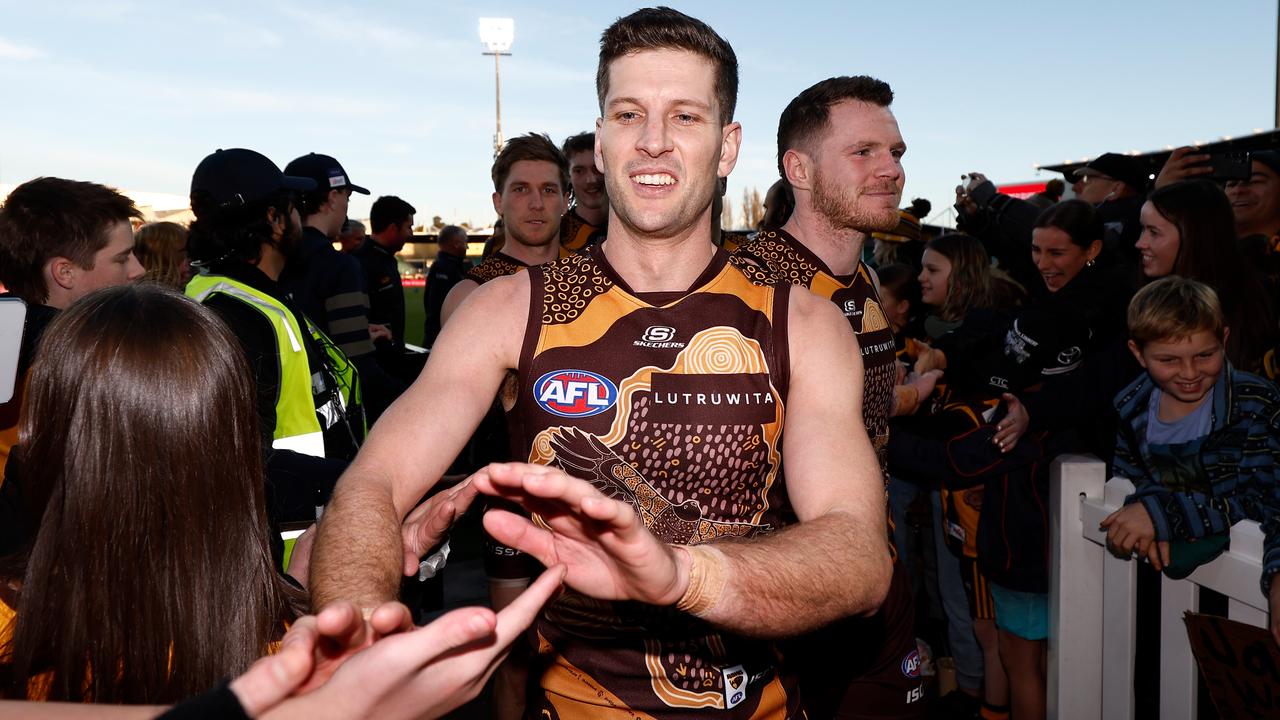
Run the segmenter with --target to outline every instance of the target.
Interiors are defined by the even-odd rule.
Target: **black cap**
[[[337,160],[330,156],[314,153],[309,153],[290,162],[285,168],[285,172],[290,175],[309,178],[315,181],[317,188],[331,190],[349,188],[354,192],[369,195],[370,191],[351,182],[349,176]]]
[[[191,194],[193,201],[198,193],[207,196],[212,203],[193,203],[193,209],[197,215],[211,206],[220,209],[239,207],[264,198],[280,190],[304,191],[314,189],[316,185],[310,178],[285,175],[271,160],[259,153],[248,149],[234,148],[220,149],[203,159],[197,167],[192,177]]]
[[[1260,150],[1251,152],[1249,157],[1251,161],[1261,162],[1267,166],[1274,172],[1280,175],[1280,152],[1273,150]]]
[[[1150,171],[1142,160],[1135,157],[1114,153],[1104,153],[1075,171],[1076,177],[1086,174],[1090,170],[1124,182],[1136,191],[1141,191],[1145,189],[1149,182]]]

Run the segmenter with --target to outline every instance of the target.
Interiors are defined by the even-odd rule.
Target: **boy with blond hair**
[[[1223,356],[1228,332],[1217,295],[1207,284],[1172,275],[1145,286],[1133,297],[1128,310],[1129,348],[1145,372],[1116,397],[1120,419],[1114,468],[1116,474],[1133,480],[1136,490],[1124,507],[1103,520],[1109,548],[1119,556],[1140,556],[1170,576],[1183,577],[1224,548],[1231,525],[1245,518],[1261,522],[1266,536],[1262,587],[1278,620],[1279,593],[1270,593],[1272,576],[1280,567],[1280,534],[1276,529],[1280,448],[1280,394],[1272,383],[1254,374],[1235,369]]]

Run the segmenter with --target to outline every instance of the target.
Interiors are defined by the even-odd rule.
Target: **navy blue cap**
[[[1250,160],[1264,163],[1267,166],[1275,173],[1280,174],[1280,153],[1275,150],[1258,150],[1250,153]]]
[[[290,175],[309,178],[315,181],[317,188],[323,190],[336,190],[349,187],[353,192],[369,195],[370,191],[351,182],[349,176],[338,161],[330,156],[314,153],[309,153],[290,162],[285,168],[285,172]]]
[[[191,192],[193,208],[197,215],[210,208],[227,209],[243,206],[266,197],[281,190],[306,191],[316,188],[316,182],[310,178],[286,175],[268,158],[257,152],[248,149],[235,148],[218,150],[203,159],[197,167],[192,177]],[[204,197],[199,203],[194,202],[198,193]]]
[[[1136,157],[1108,152],[1097,157],[1075,171],[1077,178],[1090,170],[1124,182],[1136,191],[1143,191],[1149,183],[1149,170],[1142,160]]]

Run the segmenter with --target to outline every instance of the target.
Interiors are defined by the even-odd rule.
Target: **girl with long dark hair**
[[[234,337],[207,309],[157,285],[146,284],[102,290],[65,311],[49,326],[32,368],[19,431],[25,482],[36,494],[27,503],[38,529],[17,594],[3,599],[17,612],[8,649],[7,697],[115,703],[168,703],[197,694],[228,675],[241,673],[280,639],[303,599],[275,572],[269,550],[257,413],[248,368]]]
[[[1141,211],[1142,233],[1137,243],[1144,282],[1174,274],[1199,281],[1214,289],[1219,296],[1230,333],[1227,342],[1227,356],[1235,367],[1252,372],[1260,371],[1264,354],[1273,347],[1276,337],[1276,321],[1271,301],[1257,272],[1247,264],[1238,242],[1232,208],[1223,190],[1208,180],[1187,180],[1164,186],[1152,192]]]

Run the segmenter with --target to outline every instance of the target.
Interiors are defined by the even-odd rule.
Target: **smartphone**
[[[1234,152],[1216,152],[1210,154],[1210,165],[1212,169],[1212,178],[1219,180],[1248,180],[1252,175],[1250,154],[1244,151]]]
[[[26,305],[22,300],[15,298],[0,298],[0,404],[8,402],[13,396],[16,385],[21,379],[17,377],[19,356],[26,314]]]

